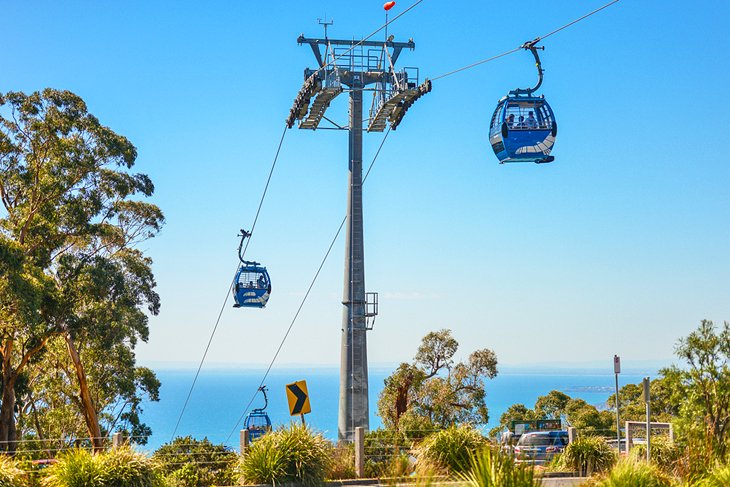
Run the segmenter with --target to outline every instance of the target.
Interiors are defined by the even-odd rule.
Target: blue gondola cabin
[[[490,131],[490,144],[501,163],[524,162],[546,163],[555,160],[551,153],[557,133],[557,124],[552,110],[544,97],[522,96],[511,95],[501,98],[491,120]]]
[[[268,301],[271,293],[271,281],[268,273],[265,267],[256,262],[244,262],[238,270],[234,279],[234,287],[233,291],[235,303],[234,307],[264,308]]]

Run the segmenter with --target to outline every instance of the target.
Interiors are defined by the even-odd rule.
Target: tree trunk
[[[77,350],[71,337],[68,333],[64,335],[70,356],[73,362],[79,383],[80,391],[80,396],[83,406],[83,411],[84,417],[91,440],[94,452],[98,452],[103,450],[103,446],[98,418],[89,390],[84,368]]]
[[[4,451],[11,454],[15,454],[17,435],[15,417],[14,413],[16,402],[15,390],[14,390],[17,377],[17,372],[12,366],[12,358],[13,340],[7,340],[4,344],[3,348],[2,367],[2,403],[0,407],[0,451]]]

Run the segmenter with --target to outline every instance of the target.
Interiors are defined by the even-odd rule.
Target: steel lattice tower
[[[327,28],[332,22],[320,22],[325,28],[325,37],[321,39],[298,37],[298,44],[309,44],[318,63],[317,70],[305,69],[305,81],[296,98],[287,121],[289,129],[297,120],[300,129],[322,129],[349,130],[349,171],[346,246],[343,299],[338,437],[339,441],[352,441],[356,427],[369,428],[367,344],[366,333],[371,328],[378,311],[377,293],[366,293],[365,286],[363,220],[362,166],[363,132],[382,132],[388,123],[395,130],[411,104],[431,89],[430,81],[419,84],[417,68],[405,68],[397,72],[394,66],[402,50],[415,48],[414,42],[393,42],[393,35],[383,42],[328,39]],[[334,98],[345,91],[349,92],[349,123],[347,127],[339,125],[325,117],[325,112]],[[363,124],[363,100],[365,91],[370,91],[374,94],[366,128]],[[333,126],[318,127],[323,119]]]

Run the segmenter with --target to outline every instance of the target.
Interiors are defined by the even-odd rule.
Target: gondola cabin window
[[[550,113],[545,106],[540,100],[532,101],[511,101],[507,106],[505,120],[510,130],[552,129],[553,121]]]

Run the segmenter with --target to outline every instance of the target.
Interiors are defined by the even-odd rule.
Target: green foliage
[[[652,437],[650,446],[651,462],[657,465],[663,470],[667,472],[673,472],[681,454],[681,450],[674,444],[670,443],[667,438],[656,437]],[[641,460],[646,458],[646,444],[637,444],[632,447],[630,452],[632,457]]]
[[[277,434],[274,432],[265,435],[249,446],[247,450],[239,463],[238,468],[241,483],[245,484],[271,484],[284,482],[287,477],[285,452],[279,449],[277,443]]]
[[[730,486],[730,465],[725,464],[723,465],[718,465],[709,472],[708,475],[692,485],[694,487],[725,487]]]
[[[395,453],[381,461],[376,462],[371,459],[366,459],[365,464],[365,478],[395,479],[405,477],[411,475],[414,470],[410,456],[405,453]]]
[[[402,457],[407,457],[407,453],[412,445],[412,441],[403,430],[399,430],[379,428],[366,433],[364,449],[366,458],[365,465],[365,476],[369,478],[398,477],[410,473],[410,464],[404,468]]]
[[[0,456],[0,487],[25,487],[29,485],[28,474],[22,469],[20,464],[15,460],[6,456]]]
[[[577,439],[568,445],[560,456],[558,461],[560,466],[565,469],[579,472],[581,476],[589,476],[596,472],[603,472],[611,468],[617,462],[617,455],[610,447],[603,438],[586,436]]]
[[[670,487],[672,484],[672,479],[665,474],[655,465],[631,459],[625,459],[618,462],[614,468],[604,476],[590,481],[588,485],[592,487]]]
[[[704,475],[709,467],[718,460],[723,461],[730,452],[728,445],[730,441],[727,425],[730,420],[730,325],[725,321],[721,327],[716,327],[712,321],[702,320],[698,328],[677,343],[675,354],[684,363],[679,366],[673,366],[660,371],[661,377],[650,382],[652,420],[673,423],[680,449],[657,458],[664,467],[673,460],[673,470],[684,478],[692,479]],[[644,420],[644,403],[641,397],[641,385],[625,385],[620,392],[621,417],[631,420]],[[613,395],[608,402],[616,401]]]
[[[402,429],[401,420],[405,419],[410,422],[431,428],[442,428],[465,422],[486,423],[489,417],[485,401],[485,392],[484,381],[495,377],[497,373],[497,357],[491,350],[485,349],[474,351],[465,362],[454,364],[453,357],[459,346],[449,330],[428,333],[423,339],[412,364],[402,363],[394,373],[385,380],[385,386],[378,398],[378,413],[387,429]]]
[[[458,427],[451,427],[432,434],[425,438],[417,448],[417,463],[419,471],[425,468],[431,471],[441,472],[448,474],[463,473],[469,468],[471,456],[486,445],[487,441],[485,437],[471,426],[462,425]]]
[[[489,448],[484,448],[471,456],[470,467],[468,471],[459,474],[459,478],[471,487],[536,487],[540,486],[540,480],[535,475],[532,465],[526,464],[516,464],[512,456],[501,451]]]
[[[220,485],[232,485],[235,481],[234,468],[239,456],[234,452],[227,450],[225,446],[212,444],[208,439],[198,440],[190,436],[176,438],[171,442],[164,445],[154,452],[152,457],[166,477],[170,479],[169,483],[176,485],[188,487]]]
[[[512,421],[523,421],[541,419],[536,417],[536,413],[532,410],[528,408],[523,404],[519,403],[509,406],[507,409],[500,417],[500,425],[490,430],[489,435],[492,437],[498,436],[503,432],[509,429]]]
[[[725,322],[718,331],[712,321],[702,320],[698,328],[687,336],[679,341],[675,351],[676,355],[686,363],[684,368],[673,367],[660,371],[664,376],[672,379],[674,383],[683,385],[678,392],[682,397],[679,410],[678,433],[682,436],[690,436],[699,437],[708,441],[718,458],[723,458],[729,453],[728,446],[730,439],[727,426],[730,421],[730,359],[730,323]]]
[[[500,425],[489,432],[492,437],[508,429],[512,421],[547,419],[560,419],[563,415],[569,423],[583,433],[602,433],[608,430],[615,430],[615,415],[608,411],[598,411],[596,407],[591,405],[580,399],[575,399],[559,391],[555,390],[546,395],[537,398],[534,409],[528,409],[524,404],[515,404],[509,407],[500,417]]]
[[[96,414],[103,412],[107,428],[124,429],[136,436],[150,433],[138,418],[143,394],[156,401],[158,384],[151,371],[134,367],[134,348],[139,340],[148,340],[148,314],[157,314],[160,306],[150,260],[135,246],[158,233],[165,219],[157,206],[133,198],[151,196],[155,187],[146,175],[129,173],[138,152],[126,138],[113,132],[90,113],[82,99],[71,92],[48,89],[28,95],[14,91],[0,95],[0,251],[0,303],[0,345],[9,352],[2,364],[3,390],[12,392],[4,394],[0,415],[4,442],[16,436],[16,413],[21,435],[33,430],[35,437],[100,436]],[[48,346],[62,352],[58,339],[74,343],[86,370],[67,367],[69,358],[49,353]],[[91,398],[78,401],[80,381],[88,380]],[[47,421],[44,416],[53,410],[51,404],[64,411]],[[23,414],[32,409],[32,418]]]
[[[59,457],[59,461],[48,469],[42,483],[44,487],[162,487],[161,475],[155,470],[153,462],[147,457],[128,448],[120,448],[97,455],[93,455],[87,450],[76,449],[67,452]]]
[[[608,411],[598,411],[596,407],[587,403],[581,399],[571,399],[566,406],[566,414],[569,424],[578,429],[582,434],[601,433],[612,430],[615,432],[615,415]]]
[[[329,480],[351,479],[356,478],[354,444],[350,443],[345,443],[335,447],[331,452],[331,460],[330,469],[326,478]]]
[[[293,424],[287,428],[283,428],[267,434],[257,440],[248,448],[239,465],[240,480],[245,484],[267,484],[293,482],[297,482],[307,486],[319,485],[323,483],[330,467],[332,445],[320,435],[304,426]]]
[[[684,388],[674,377],[666,376],[651,380],[650,384],[651,406],[651,420],[659,422],[670,422],[678,415]],[[645,421],[645,403],[642,398],[643,384],[627,384],[620,389],[619,396],[620,415],[622,420],[635,421]],[[612,394],[606,402],[615,409],[615,394]]]
[[[161,475],[156,471],[155,466],[149,457],[133,451],[129,446],[108,451],[94,458],[99,464],[102,475],[102,486],[107,487],[159,487],[163,485]]]
[[[559,419],[563,415],[567,414],[567,409],[572,400],[571,397],[557,390],[553,390],[546,395],[538,397],[535,404],[534,413],[535,419]]]
[[[725,463],[722,459],[717,459],[714,450],[710,444],[706,441],[697,436],[691,436],[684,439],[683,445],[678,444],[676,448],[678,451],[678,457],[674,464],[673,472],[677,476],[688,481],[695,481],[705,477],[718,462]]]
[[[47,473],[43,481],[43,487],[92,487],[101,485],[103,477],[100,464],[89,451],[80,449],[75,449],[66,452],[59,456],[57,463],[48,468]]]

